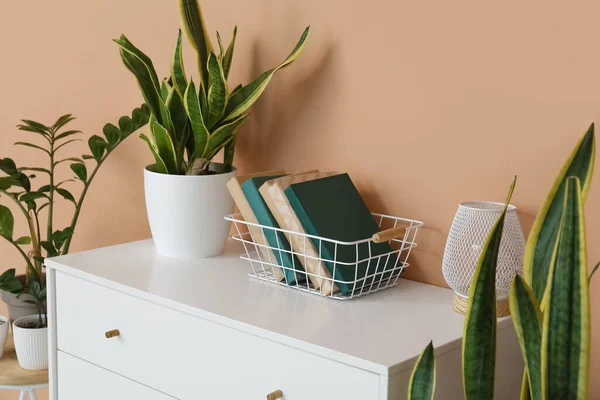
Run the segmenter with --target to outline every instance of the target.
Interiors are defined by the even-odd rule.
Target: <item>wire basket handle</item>
[[[372,235],[372,241],[375,243],[381,243],[388,242],[394,239],[404,236],[406,230],[409,226],[401,226],[392,228],[381,231]]]

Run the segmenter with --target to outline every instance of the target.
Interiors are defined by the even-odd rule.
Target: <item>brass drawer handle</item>
[[[281,390],[277,390],[273,392],[268,394],[267,396],[267,400],[274,400],[279,399],[283,397],[283,393]]]
[[[106,332],[105,333],[106,338],[109,339],[114,337],[118,337],[120,334],[119,330],[118,329],[114,329]]]

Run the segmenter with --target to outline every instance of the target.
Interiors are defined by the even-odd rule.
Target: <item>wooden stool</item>
[[[30,400],[37,400],[35,389],[48,387],[48,370],[34,371],[23,370],[19,365],[15,351],[12,334],[9,334],[5,347],[5,351],[0,361],[0,389],[20,390],[20,395],[19,400],[25,400],[28,394]]]

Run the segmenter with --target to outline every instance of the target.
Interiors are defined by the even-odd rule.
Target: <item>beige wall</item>
[[[294,171],[316,168],[348,171],[375,210],[421,219],[428,224],[419,237],[420,246],[408,276],[444,286],[440,265],[444,244],[458,201],[472,199],[502,200],[514,173],[520,177],[514,199],[527,232],[557,172],[580,135],[600,113],[600,85],[597,16],[600,9],[598,2],[516,2],[493,3],[477,1],[449,2],[318,0],[203,0],[211,32],[218,28],[228,42],[234,23],[240,28],[231,82],[245,81],[280,61],[290,51],[305,25],[312,24],[312,36],[298,63],[278,75],[241,133],[236,163],[243,172],[279,167]],[[122,32],[153,57],[160,74],[166,74],[179,23],[176,1],[125,0],[36,2],[0,0],[0,72],[3,98],[0,102],[0,156],[10,155],[22,163],[37,163],[35,152],[10,146],[21,137],[14,127],[22,117],[50,122],[61,113],[71,112],[80,118],[72,125],[91,134],[100,132],[104,123],[115,120],[141,102],[134,80],[120,63],[117,46],[110,41]],[[72,250],[93,248],[149,237],[143,198],[142,167],[152,159],[142,142],[133,136],[110,157],[89,193]],[[587,205],[590,264],[600,259],[600,214],[600,181],[595,181]],[[4,267],[23,267],[16,254],[1,241],[0,252]],[[600,281],[592,284],[594,327],[600,326]],[[593,369],[600,368],[600,329],[594,329]],[[64,226],[72,206],[64,203],[58,210]],[[593,380],[594,396],[600,396],[600,382]],[[188,73],[194,70],[188,46]]]

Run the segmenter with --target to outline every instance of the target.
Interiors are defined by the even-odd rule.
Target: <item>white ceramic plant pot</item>
[[[146,207],[153,239],[158,253],[167,256],[181,258],[203,258],[216,256],[222,253],[229,233],[230,223],[224,220],[225,216],[233,212],[234,204],[225,184],[236,174],[235,168],[232,172],[198,176],[160,174],[152,171],[152,165],[145,169],[144,175]],[[210,169],[218,172],[223,171],[223,164],[212,163]]]
[[[48,368],[48,328],[27,329],[18,326],[25,322],[38,320],[39,316],[37,314],[20,318],[14,321],[13,326],[13,333],[15,349],[20,366],[24,369],[29,370],[43,370]]]
[[[8,334],[10,323],[9,318],[4,316],[0,316],[0,358],[2,358],[4,351],[6,341]]]

